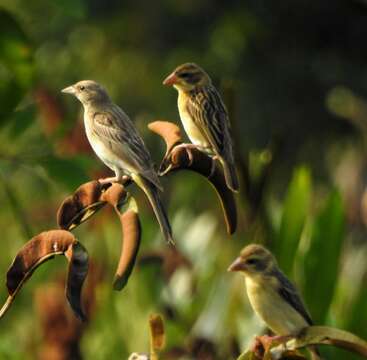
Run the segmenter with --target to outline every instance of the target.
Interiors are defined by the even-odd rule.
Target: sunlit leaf
[[[366,328],[367,320],[366,302],[367,300],[367,290],[366,281],[365,279],[363,284],[359,287],[356,298],[354,304],[352,314],[347,318],[345,322],[348,329],[356,333],[364,338],[367,338],[367,326]],[[364,278],[366,279],[366,274]]]
[[[291,181],[288,190],[284,204],[283,212],[279,232],[276,238],[275,251],[281,267],[286,273],[290,273],[293,264],[294,258],[305,223],[309,208],[311,197],[311,178],[310,171],[305,167],[299,167],[294,173]]]
[[[333,191],[329,196],[325,205],[316,219],[313,225],[312,230],[310,246],[305,255],[303,268],[304,272],[304,294],[306,302],[310,309],[314,320],[316,324],[323,324],[327,315],[329,307],[333,298],[335,286],[337,282],[339,263],[340,265],[340,253],[345,234],[345,220],[344,209],[341,197],[337,191]]]

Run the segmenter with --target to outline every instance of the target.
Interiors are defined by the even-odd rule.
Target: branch
[[[335,328],[323,326],[310,326],[303,329],[299,335],[290,339],[286,336],[283,341],[275,340],[265,349],[260,349],[259,352],[264,354],[262,358],[263,360],[282,359],[307,359],[296,351],[299,349],[319,345],[330,345],[346,349],[367,358],[367,342],[349,332]],[[249,350],[240,355],[237,360],[259,359],[252,350]]]
[[[166,153],[161,163],[159,170],[159,175],[162,176],[174,171],[185,170],[193,171],[203,176],[209,181],[216,191],[222,207],[228,233],[232,234],[236,231],[237,223],[237,214],[235,200],[232,191],[227,187],[222,170],[214,160],[209,156],[197,149],[190,149],[192,157],[192,161],[190,161],[190,152],[185,148],[176,146],[182,144],[182,138],[179,127],[172,123],[164,121],[155,121],[148,125],[149,129],[162,137],[166,145]]]

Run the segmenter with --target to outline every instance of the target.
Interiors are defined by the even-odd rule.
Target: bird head
[[[201,68],[197,65],[193,63],[186,63],[177,67],[163,82],[164,85],[169,85],[173,86],[177,89],[183,91],[190,91],[198,87],[202,87],[211,84],[210,78],[206,72]]]
[[[237,271],[243,272],[246,276],[254,276],[265,273],[277,266],[276,260],[272,254],[267,249],[260,245],[252,244],[247,246],[241,251],[240,256],[235,259],[233,263],[229,266],[228,271],[234,272]]]
[[[62,90],[63,93],[68,93],[74,95],[83,105],[87,105],[93,103],[108,101],[109,97],[105,89],[101,85],[94,81],[90,80],[83,80]]]

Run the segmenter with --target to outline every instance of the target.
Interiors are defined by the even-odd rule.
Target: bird
[[[143,191],[146,195],[152,207],[159,224],[164,237],[170,243],[174,243],[171,226],[164,207],[160,198],[160,193],[163,189],[156,172],[149,152],[133,123],[125,112],[117,105],[113,103],[104,87],[93,80],[82,80],[62,90],[62,92],[74,95],[82,104],[84,109],[84,122],[86,134],[90,144],[96,154],[102,161],[106,165],[115,173],[116,176],[98,180],[102,184],[113,182],[120,182],[128,178],[133,180]]]
[[[233,144],[230,132],[230,125],[228,113],[219,93],[214,86],[209,76],[201,67],[194,63],[186,63],[177,67],[163,82],[164,85],[173,86],[178,92],[178,108],[181,120],[185,131],[191,142],[191,147],[195,147],[213,156],[213,158],[218,159],[222,165],[227,187],[234,192],[238,192],[239,188],[239,183],[235,165],[233,149]],[[186,143],[178,146],[189,148]]]
[[[305,306],[299,293],[293,284],[280,269],[275,258],[271,252],[261,245],[255,244],[250,244],[243,249],[240,254],[229,267],[227,271],[234,272],[238,271],[245,275],[245,279],[247,292],[250,303],[254,311],[264,322],[273,333],[279,336],[297,336],[301,330],[314,324],[311,317]],[[315,347],[309,347],[314,359],[320,359],[318,351]]]

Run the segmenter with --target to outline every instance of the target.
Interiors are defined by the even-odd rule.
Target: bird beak
[[[65,87],[62,91],[61,89],[61,92],[71,94],[75,94],[76,92],[76,88],[75,90],[74,86],[70,86],[66,88]]]
[[[174,74],[176,73],[172,73],[163,81],[163,85],[169,86],[172,85],[176,84],[178,81],[178,79],[176,75]]]
[[[240,270],[245,270],[245,266],[242,259],[239,257],[237,258],[236,258],[232,264],[228,267],[227,271],[231,272],[242,271]]]

